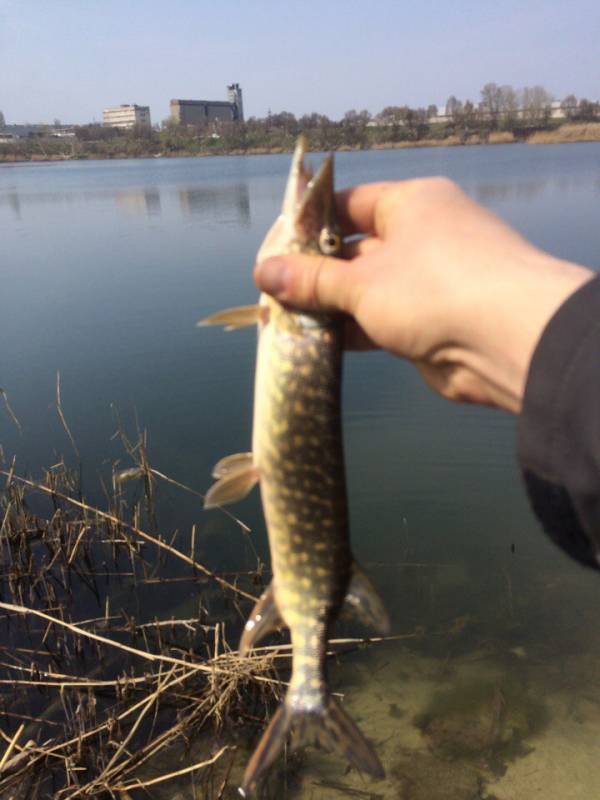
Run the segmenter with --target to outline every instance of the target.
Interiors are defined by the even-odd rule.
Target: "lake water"
[[[432,395],[411,366],[383,354],[350,354],[345,361],[344,424],[353,546],[383,593],[398,633],[424,629],[423,641],[378,646],[345,661],[332,672],[337,690],[347,692],[347,706],[376,743],[390,777],[373,785],[345,772],[338,759],[309,753],[289,797],[342,797],[337,783],[379,796],[435,800],[440,785],[456,787],[443,798],[583,798],[600,789],[595,743],[600,733],[600,695],[592,681],[600,671],[600,641],[594,610],[600,598],[600,577],[571,563],[546,540],[527,504],[515,461],[515,424],[509,416],[482,408],[454,406]],[[146,429],[153,467],[201,492],[210,485],[210,469],[223,455],[249,449],[255,334],[195,328],[195,322],[216,309],[254,302],[253,259],[263,235],[278,212],[289,165],[289,156],[165,159],[0,166],[0,381],[24,430],[19,434],[3,407],[0,411],[0,442],[6,456],[16,455],[17,472],[37,475],[61,454],[74,458],[55,409],[56,372],[60,372],[63,409],[82,457],[85,495],[102,502],[99,480],[124,453],[112,437],[119,417],[126,430]],[[575,144],[543,146],[518,145],[344,153],[336,155],[337,185],[438,174],[451,176],[470,194],[551,253],[600,269],[600,144]],[[485,747],[449,760],[439,733],[440,710],[455,701],[439,694],[452,691],[467,704],[472,687],[481,687],[484,708],[500,695],[504,728],[521,731],[526,745],[494,766]],[[160,524],[185,536],[197,524],[202,558],[215,569],[243,569],[251,554],[237,526],[216,512],[203,512],[197,499],[165,491],[161,499]],[[251,527],[253,547],[266,559],[268,550],[256,492],[233,511]],[[506,721],[530,701],[544,707],[544,726]],[[188,591],[172,595],[173,606],[191,602]],[[460,716],[454,709],[443,721],[450,730]]]

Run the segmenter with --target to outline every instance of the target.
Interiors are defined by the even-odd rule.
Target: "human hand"
[[[454,183],[444,178],[428,178],[398,182],[360,185],[337,194],[337,205],[342,231],[347,236],[362,234],[363,238],[345,244],[346,260],[308,255],[273,256],[257,266],[254,274],[257,286],[285,304],[305,309],[342,311],[349,316],[346,341],[348,347],[378,346],[414,362],[430,385],[448,399],[493,405],[515,413],[520,410],[529,364],[538,340],[549,319],[568,296],[594,275],[591,270],[557,259],[539,250],[490,212],[469,199]]]

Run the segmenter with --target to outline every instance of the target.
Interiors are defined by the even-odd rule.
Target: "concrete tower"
[[[229,102],[235,107],[235,114],[234,119],[243,123],[244,118],[243,111],[243,107],[242,90],[239,83],[234,83],[227,86],[228,98]]]

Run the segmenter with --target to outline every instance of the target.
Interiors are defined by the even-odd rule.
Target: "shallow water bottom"
[[[386,771],[386,779],[377,782],[348,769],[338,756],[311,749],[293,755],[273,769],[257,796],[269,800],[335,800],[343,797],[370,800],[574,800],[598,796],[600,789],[599,733],[600,722],[600,634],[594,624],[597,593],[597,578],[576,570],[566,571],[562,568],[500,568],[498,582],[478,570],[455,565],[410,577],[406,575],[392,608],[398,609],[395,628],[402,636],[400,619],[407,616],[427,623],[405,631],[408,638],[376,644],[331,661],[330,687],[342,695],[343,706],[373,743]],[[215,772],[213,797],[233,798],[251,749],[238,740],[236,749]],[[193,790],[188,779],[150,796],[183,800],[208,796]],[[189,757],[198,761],[215,751],[215,741],[196,742]],[[159,774],[184,765],[172,751],[170,759],[154,766]]]

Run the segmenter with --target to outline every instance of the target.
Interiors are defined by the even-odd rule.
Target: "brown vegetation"
[[[165,484],[203,499],[201,494],[149,466],[144,435],[132,443],[119,427],[119,436],[133,467],[113,469],[110,487],[103,487],[105,510],[84,500],[78,471],[69,470],[62,460],[47,470],[40,481],[16,475],[13,463],[0,468],[0,611],[3,636],[0,646],[0,798],[69,800],[108,797],[131,800],[131,792],[141,788],[144,797],[153,797],[149,788],[167,781],[191,781],[193,796],[216,800],[232,795],[234,783],[247,756],[246,743],[268,720],[270,709],[282,696],[285,685],[274,669],[280,663],[286,673],[292,651],[289,643],[260,647],[244,658],[227,641],[237,638],[249,609],[268,579],[265,566],[255,553],[246,524],[224,511],[242,532],[255,565],[241,572],[216,573],[196,559],[197,542],[206,538],[194,525],[187,537],[157,533],[157,494]],[[62,410],[58,378],[55,407],[75,454],[79,452]],[[381,639],[339,639],[329,644],[352,649]],[[2,389],[0,397],[16,428],[21,427]],[[183,613],[174,613],[175,593],[183,588]],[[391,639],[415,638],[409,634]]]
[[[579,142],[595,142],[600,141],[600,122],[589,122],[591,123],[568,124],[563,125],[552,131],[542,131],[532,134],[527,140],[527,144],[543,144],[556,143]]]

